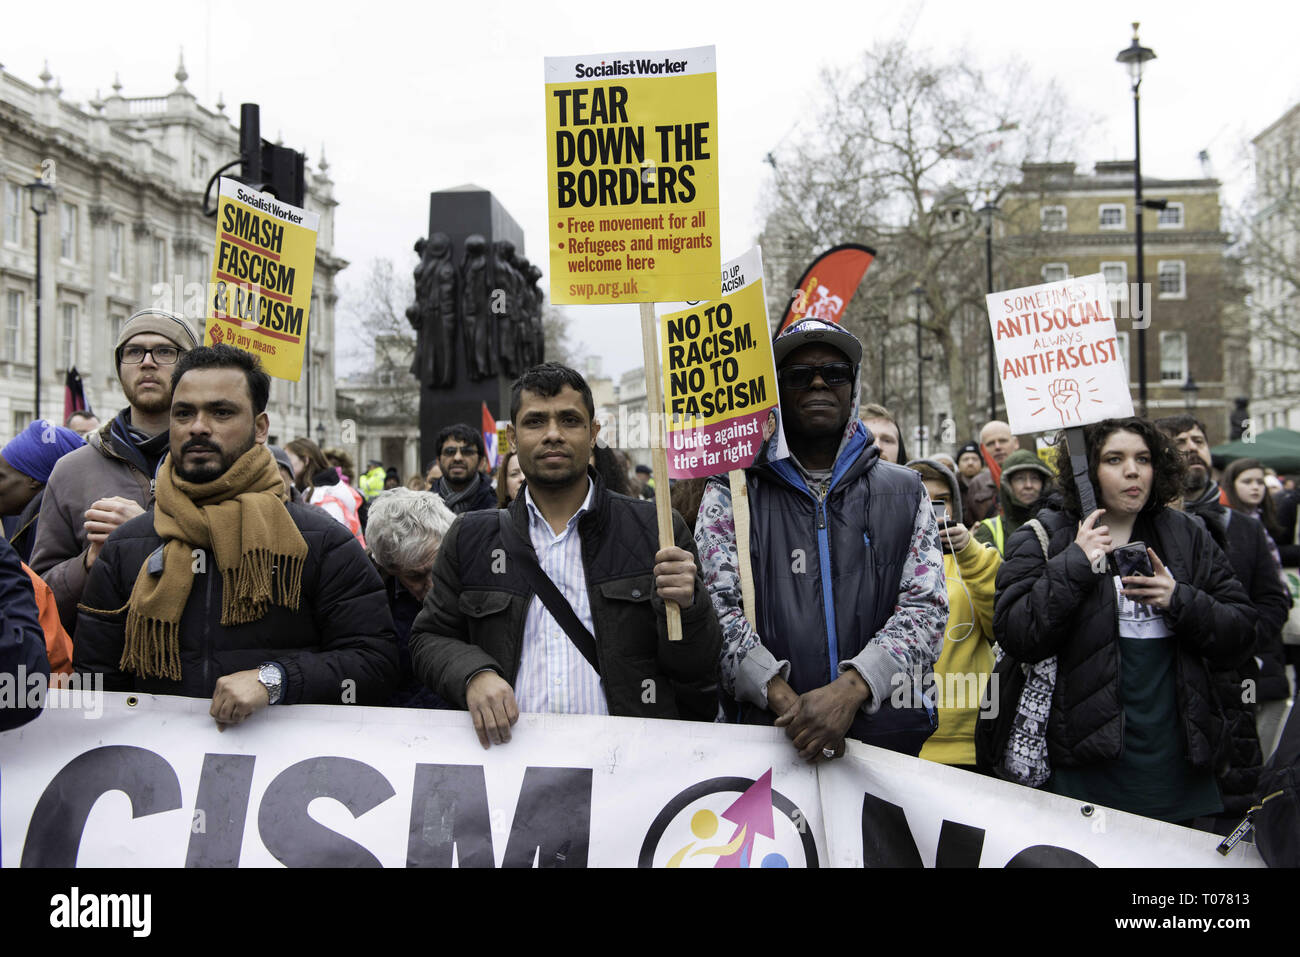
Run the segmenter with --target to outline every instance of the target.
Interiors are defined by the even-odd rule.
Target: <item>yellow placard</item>
[[[782,458],[787,454],[780,421],[774,355],[769,333],[760,250],[756,247],[723,267],[720,286],[726,293],[719,299],[660,317],[661,366],[668,438],[668,464],[670,478],[699,478]]]
[[[257,355],[269,375],[296,382],[301,376],[309,318],[319,215],[280,201],[270,194],[258,192],[230,178],[221,178],[216,232],[205,335],[206,344],[227,344]]]
[[[546,96],[551,302],[558,304],[596,304],[714,299],[719,295],[720,258],[718,208],[716,71],[713,47],[664,52],[546,59]]]

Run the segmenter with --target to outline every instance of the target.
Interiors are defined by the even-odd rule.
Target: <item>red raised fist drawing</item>
[[[1077,379],[1054,379],[1050,384],[1048,390],[1053,405],[1060,415],[1063,427],[1072,420],[1077,421],[1080,417],[1078,412],[1081,400],[1081,392]]]

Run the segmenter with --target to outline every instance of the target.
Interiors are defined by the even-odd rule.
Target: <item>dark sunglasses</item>
[[[477,457],[478,451],[476,448],[467,446],[445,446],[440,453],[441,457],[453,458],[459,455],[467,458],[472,455]]]
[[[789,389],[801,390],[809,388],[815,376],[819,375],[828,388],[848,384],[853,380],[853,366],[846,362],[833,362],[817,366],[807,365],[791,365],[782,367],[778,372],[778,379],[781,385]]]

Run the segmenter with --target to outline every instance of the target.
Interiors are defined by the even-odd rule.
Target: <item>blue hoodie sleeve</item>
[[[32,585],[12,547],[0,537],[0,681],[9,683],[13,693],[0,697],[0,731],[12,729],[34,719],[40,713],[49,677],[49,664]],[[40,684],[39,702],[34,708],[28,706],[28,689],[33,686],[33,679]]]

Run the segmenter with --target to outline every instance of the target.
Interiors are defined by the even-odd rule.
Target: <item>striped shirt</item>
[[[543,713],[610,714],[600,676],[573,643],[539,598],[534,597],[529,606],[525,624],[522,653],[514,690],[520,712]],[[581,551],[581,539],[577,528],[580,517],[591,507],[594,486],[589,484],[587,497],[559,535],[555,534],[536,506],[526,486],[524,494],[528,514],[530,539],[543,572],[552,580],[584,626],[595,634]]]

